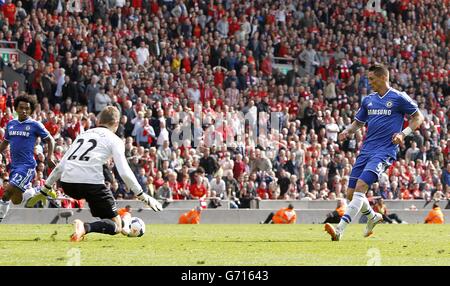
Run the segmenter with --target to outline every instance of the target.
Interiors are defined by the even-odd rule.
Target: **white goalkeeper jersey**
[[[86,131],[77,136],[70,148],[66,152],[61,161],[46,181],[46,185],[51,186],[60,178],[62,182],[69,183],[98,184],[104,184],[103,166],[112,156],[116,167],[120,175],[130,190],[137,194],[141,192],[142,189],[129,166],[125,156],[125,149],[124,142],[115,134],[107,128],[103,127],[97,127]]]

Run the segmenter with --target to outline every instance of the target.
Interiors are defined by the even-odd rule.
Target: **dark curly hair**
[[[14,107],[16,111],[20,102],[24,102],[29,103],[31,108],[31,112],[34,112],[36,104],[36,100],[32,97],[28,95],[23,95],[16,97],[14,101]]]

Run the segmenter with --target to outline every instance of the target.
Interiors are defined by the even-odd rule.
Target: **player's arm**
[[[354,133],[365,125],[366,124],[357,120],[356,120],[354,121],[353,121],[351,125],[340,133],[339,136],[339,140],[342,141],[346,139],[349,135],[354,134]]]
[[[65,162],[66,162],[65,158],[59,162],[53,170],[45,182],[45,186],[47,189],[51,189],[51,188],[54,184],[54,183],[60,179],[63,172]],[[65,153],[68,154],[68,152]]]
[[[338,136],[340,141],[342,141],[346,139],[349,135],[353,134],[358,130],[364,126],[368,117],[368,112],[366,107],[366,103],[368,98],[367,96],[366,98],[364,98],[359,109],[355,115],[354,119],[355,119],[350,126],[341,132]]]
[[[51,189],[54,184],[55,183],[60,179],[64,169],[65,164],[70,153],[71,155],[73,151],[72,149],[73,145],[65,152],[65,153],[62,159],[61,160],[52,171],[48,178],[46,180],[44,186],[47,189]]]
[[[47,144],[48,148],[48,153],[47,162],[49,167],[51,168],[55,168],[56,165],[54,157],[54,152],[55,142],[52,136],[50,135],[44,139]]]
[[[120,146],[113,146],[113,156],[114,162],[118,171],[118,172],[128,188],[136,195],[142,194],[142,188],[139,184],[136,178],[128,164],[125,155],[123,143],[121,142]]]
[[[130,167],[129,166],[125,156],[125,147],[122,141],[118,141],[116,145],[115,143],[112,147],[113,158],[117,169],[121,177],[129,189],[136,195],[138,199],[150,206],[154,211],[162,211],[162,205],[156,200],[143,192],[142,188],[138,182]]]
[[[42,139],[47,143],[48,150],[47,163],[50,168],[55,168],[56,164],[54,158],[54,150],[55,142],[52,136],[51,135],[41,122],[36,122],[35,127],[35,131],[37,136],[38,136]]]
[[[400,132],[399,133],[395,133],[392,138],[392,142],[395,144],[399,144],[403,143],[405,137],[409,135],[414,132],[414,130],[418,129],[424,121],[424,117],[420,110],[417,110],[409,119],[409,126]]]
[[[62,160],[53,170],[50,175],[45,182],[44,187],[47,189],[51,189],[55,182],[59,180],[61,177],[63,170],[63,168],[64,164]]]

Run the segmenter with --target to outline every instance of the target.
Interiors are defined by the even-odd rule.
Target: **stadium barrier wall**
[[[258,201],[254,200],[250,205],[251,210],[252,209],[273,210],[285,207],[289,204],[294,204],[295,209],[304,210],[334,210],[336,207],[336,201],[310,201],[270,200]],[[433,204],[431,203],[427,203],[423,200],[411,200],[407,201],[389,200],[384,200],[389,211],[394,210],[408,210],[414,205],[418,210],[423,209],[430,210]],[[199,205],[198,200],[185,200],[181,201],[174,201],[164,206],[165,209],[170,210],[189,210]],[[139,209],[143,207],[142,202],[138,200],[120,200],[116,202],[119,209],[129,205],[134,209]],[[224,200],[217,209],[221,209],[225,210],[230,209],[230,201]],[[442,201],[438,203],[442,209],[450,209],[450,202],[446,201]],[[12,205],[11,207],[15,208],[19,206]],[[206,204],[210,203],[207,199]]]
[[[289,203],[292,203],[296,209],[304,210],[308,209],[315,210],[335,210],[337,203],[336,201],[309,201],[297,200],[293,201],[289,200],[265,200],[263,201],[254,201],[250,208],[259,209],[278,209],[282,207],[286,207]],[[424,200],[410,200],[406,201],[394,200],[384,200],[388,210],[402,210],[409,209],[413,205],[418,209],[431,209],[433,203],[428,203],[425,207],[426,201]],[[165,209],[178,209],[187,210],[199,205],[198,200],[184,200],[180,201],[174,201],[165,206]],[[117,201],[119,209],[128,205],[135,209],[142,208],[142,203],[137,200],[120,200]],[[222,201],[221,206],[217,209],[230,209],[229,205],[230,201]],[[440,205],[442,209],[446,208],[448,206],[450,208],[449,202],[441,200]]]
[[[291,201],[275,200],[263,200],[258,202],[258,209],[278,209],[287,206],[288,203],[292,203],[296,209],[336,209],[337,201],[311,201],[295,200]],[[412,205],[419,209],[424,209],[431,210],[433,203],[430,201],[427,205],[425,200],[384,200],[385,203],[388,210],[403,210],[410,209]],[[440,201],[439,204],[442,209],[446,208],[450,202],[446,201]]]
[[[293,201],[289,200],[271,200],[257,201],[253,200],[251,206],[252,209],[278,209],[282,207],[286,207],[289,203],[292,203],[296,209],[305,210],[335,210],[337,203],[336,201],[307,201],[297,200]],[[385,200],[385,203],[389,211],[394,210],[408,210],[414,205],[418,210],[423,209],[430,210],[432,206],[432,202],[427,204],[425,200],[411,200],[407,201],[391,200]],[[199,200],[182,200],[180,201],[174,201],[164,206],[165,209],[170,210],[189,210],[199,205]],[[122,208],[128,205],[135,209],[143,208],[142,202],[138,200],[117,200],[118,208]],[[224,200],[217,209],[230,209],[230,201]],[[446,201],[442,201],[438,203],[442,209],[450,209],[450,202]],[[10,207],[14,208],[18,206],[13,205]],[[209,203],[208,199],[206,202]]]
[[[97,220],[91,216],[89,209],[61,209],[41,208],[43,209],[12,208],[2,223],[13,224],[61,224],[72,223],[74,219],[79,219],[89,222]],[[236,209],[232,210],[214,209],[207,209],[202,212],[201,221],[202,224],[256,224],[266,219],[272,210]],[[186,210],[173,210],[167,209],[162,212],[155,213],[150,209],[136,209],[131,215],[142,218],[146,224],[176,224],[180,215]],[[308,224],[317,224],[323,222],[329,210],[297,210],[297,223]],[[423,223],[424,218],[427,216],[428,210],[419,210],[415,211],[397,210],[398,216],[409,223]],[[450,223],[450,210],[443,210],[446,223]],[[360,217],[353,221],[359,221]]]

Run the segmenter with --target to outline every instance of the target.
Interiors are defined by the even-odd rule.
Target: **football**
[[[145,231],[145,224],[143,220],[137,217],[132,217],[130,225],[130,232],[128,236],[131,237],[140,237],[144,235]]]

